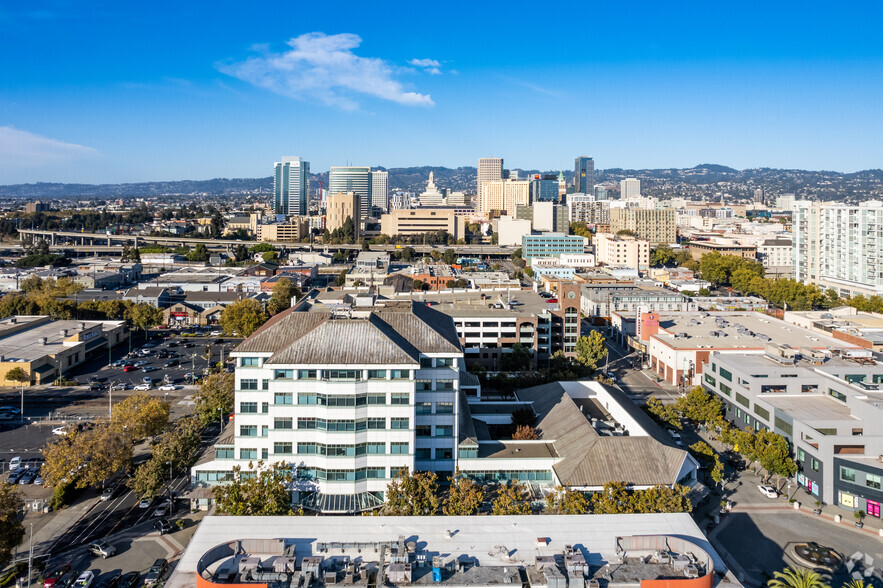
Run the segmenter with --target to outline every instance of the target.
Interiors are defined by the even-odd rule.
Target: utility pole
[[[108,413],[109,419],[112,415],[112,398],[113,382],[109,382],[108,392],[109,396],[109,402]]]
[[[30,587],[32,576],[33,545],[33,523],[31,523],[30,526],[29,552],[28,563],[28,571],[27,586]]]

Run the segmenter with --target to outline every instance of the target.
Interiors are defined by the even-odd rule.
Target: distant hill
[[[795,193],[800,197],[834,199],[854,199],[883,198],[883,169],[867,170],[851,173],[830,171],[790,170],[767,168],[738,170],[722,165],[707,163],[690,168],[642,169],[609,168],[595,171],[595,183],[609,182],[616,183],[622,178],[635,177],[642,180],[642,191],[649,195],[701,195],[718,192],[747,197],[754,188],[762,188],[770,193]],[[21,199],[112,198],[171,196],[224,196],[242,194],[271,194],[273,187],[273,177],[259,178],[224,178],[115,184],[85,184],[41,183],[0,186],[0,197]],[[399,168],[373,168],[388,171],[390,190],[423,191],[431,171],[439,188],[475,192],[476,167],[419,166]],[[327,186],[328,172],[311,175],[311,189]],[[518,177],[526,178],[536,174],[557,174],[558,171],[518,170]],[[563,170],[568,184],[573,180],[573,170]]]

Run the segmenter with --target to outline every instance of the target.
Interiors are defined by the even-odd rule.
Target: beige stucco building
[[[389,236],[400,235],[420,235],[428,232],[445,231],[457,240],[465,237],[466,217],[455,213],[459,210],[451,209],[418,208],[416,209],[397,209],[381,216],[381,233]]]
[[[326,230],[333,231],[338,228],[342,227],[347,217],[352,218],[354,225],[354,237],[357,241],[360,236],[360,223],[361,199],[359,195],[353,192],[329,194],[327,198],[326,211]]]
[[[623,230],[632,231],[637,238],[649,241],[652,247],[661,243],[668,244],[675,243],[677,238],[676,227],[676,211],[672,209],[615,208],[611,208],[610,213],[610,232],[615,234]]]

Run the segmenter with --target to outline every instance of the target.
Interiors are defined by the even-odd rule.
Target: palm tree
[[[853,579],[843,585],[843,588],[871,588],[863,580],[859,579]]]
[[[788,567],[783,571],[774,573],[774,578],[767,583],[768,588],[829,588],[818,573],[806,568],[800,567]]]

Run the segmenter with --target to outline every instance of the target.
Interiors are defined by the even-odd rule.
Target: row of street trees
[[[220,317],[220,325],[226,334],[236,334],[241,337],[248,337],[264,324],[271,317],[289,308],[293,297],[300,298],[301,290],[288,278],[280,278],[273,288],[271,297],[267,304],[265,309],[259,301],[249,298],[232,303],[223,310]]]

